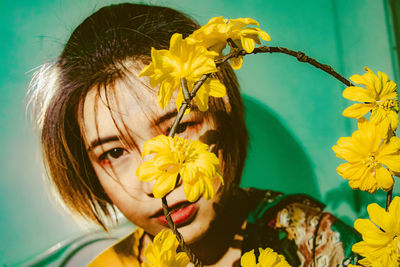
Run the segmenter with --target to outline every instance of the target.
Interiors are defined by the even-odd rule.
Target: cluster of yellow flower
[[[172,267],[170,266],[179,267],[185,267],[189,264],[189,259],[187,255],[183,252],[176,253],[177,248],[179,243],[174,234],[169,230],[163,230],[153,238],[153,243],[147,246],[144,251],[144,254],[147,262],[142,263],[144,267]]]
[[[349,180],[349,185],[354,189],[358,189],[372,193],[376,192],[380,188],[385,191],[390,191],[393,187],[393,179],[392,174],[400,173],[400,139],[394,136],[394,132],[398,125],[398,113],[397,86],[393,81],[389,80],[387,75],[379,71],[377,76],[370,69],[366,68],[367,73],[362,76],[358,75],[353,75],[350,79],[355,83],[364,85],[365,89],[361,87],[351,86],[346,89],[343,93],[344,97],[354,101],[365,102],[355,104],[344,110],[343,115],[349,117],[359,119],[358,130],[353,133],[351,137],[343,137],[339,139],[337,145],[332,147],[338,157],[348,161],[337,168],[337,172],[346,179]],[[363,116],[369,112],[371,110],[370,121],[367,121]]]
[[[391,203],[387,211],[375,203],[368,205],[368,213],[371,220],[365,219],[357,219],[354,225],[355,229],[362,234],[363,241],[355,244],[352,248],[353,251],[364,257],[364,258],[358,262],[364,266],[372,266],[377,267],[381,266],[390,267],[400,266],[400,197],[395,197]]]
[[[358,119],[358,129],[349,137],[343,137],[338,140],[337,144],[332,148],[338,157],[348,161],[338,166],[337,171],[344,178],[348,180],[351,188],[374,193],[379,189],[386,191],[392,190],[394,185],[393,175],[398,175],[400,171],[400,139],[393,134],[398,125],[398,116],[399,108],[397,86],[385,73],[379,72],[377,76],[369,69],[365,67],[366,73],[362,75],[353,75],[350,79],[355,83],[366,87],[350,86],[344,90],[343,96],[348,99],[359,102],[345,109],[343,115],[347,117]],[[356,219],[354,226],[364,240],[353,245],[352,250],[363,257],[358,263],[362,265],[348,265],[352,266],[369,266],[380,267],[387,266],[392,267],[400,265],[400,197],[395,197],[386,211],[376,203],[370,204],[367,209],[370,219]],[[369,112],[371,112],[369,122],[364,116]]]
[[[168,267],[172,266],[177,267],[186,267],[190,260],[184,252],[176,253],[176,250],[178,246],[178,242],[174,234],[169,230],[162,230],[146,248],[144,254],[148,262],[144,262],[144,267]],[[241,258],[240,262],[242,267],[290,267],[290,266],[283,256],[275,252],[271,248],[261,249],[260,247],[259,251],[258,264],[253,250],[245,253]]]
[[[342,115],[358,119],[358,129],[349,137],[341,137],[333,148],[338,157],[348,161],[337,168],[337,172],[348,180],[351,187],[373,193],[380,189],[387,191],[392,190],[394,182],[393,175],[400,174],[400,139],[393,135],[398,125],[398,103],[397,85],[381,72],[376,75],[368,67],[364,75],[355,75],[350,78],[354,83],[365,86],[350,86],[342,93],[345,98],[359,102],[345,109]],[[260,44],[260,38],[269,42],[270,38],[267,33],[254,26],[259,26],[255,20],[248,18],[233,19],[229,20],[221,17],[211,18],[208,23],[185,38],[176,33],[171,37],[169,50],[157,50],[153,48],[151,52],[152,62],[142,70],[139,76],[149,76],[151,87],[159,86],[158,101],[162,109],[166,108],[177,89],[176,106],[180,110],[183,101],[194,100],[200,111],[208,110],[208,96],[223,97],[226,93],[225,86],[214,76],[209,76],[194,95],[190,96],[198,81],[205,75],[217,72],[216,58],[223,56],[222,52],[228,43],[231,49],[242,49],[251,54],[255,48],[255,43]],[[218,178],[223,182],[219,169],[219,160],[214,154],[208,151],[208,146],[198,141],[190,141],[172,136],[158,136],[146,142],[143,148],[143,155],[156,154],[152,159],[142,164],[137,171],[138,178],[143,181],[157,180],[153,188],[153,193],[156,198],[162,198],[174,189],[178,180],[182,180],[184,190],[188,200],[193,202],[203,195],[208,199],[214,196],[213,179]],[[398,266],[400,258],[400,198],[396,196],[386,211],[375,203],[368,206],[368,212],[371,219],[357,219],[354,227],[362,234],[363,240],[353,246],[353,251],[364,257],[358,262],[364,266]],[[144,266],[186,266],[190,260],[184,253],[176,253],[178,242],[170,231],[162,231],[154,239],[153,244],[146,248],[145,255],[148,262]],[[289,266],[285,259],[271,249],[259,250],[260,254],[258,264],[253,251],[245,253],[241,259],[242,266]],[[234,69],[239,69],[243,61],[243,54],[237,54],[229,60]],[[364,116],[371,111],[369,122]],[[189,112],[190,106],[188,102],[187,109],[185,113]]]
[[[254,51],[255,43],[260,44],[260,38],[269,42],[270,38],[267,33],[255,27],[246,27],[250,25],[258,26],[258,22],[250,18],[228,19],[217,17],[211,19],[208,23],[183,40],[182,34],[175,34],[171,37],[169,50],[157,50],[153,48],[151,52],[152,62],[142,70],[139,76],[149,76],[151,87],[159,86],[158,97],[159,104],[163,110],[167,106],[177,89],[176,106],[179,111],[184,100],[186,100],[185,93],[191,93],[196,83],[203,75],[217,72],[216,57],[223,56],[222,52],[228,43],[232,49],[244,49],[248,54]],[[143,181],[157,180],[153,187],[153,193],[156,198],[164,197],[175,188],[177,182],[181,178],[186,196],[189,201],[193,202],[203,195],[207,199],[214,197],[213,179],[219,178],[223,184],[223,179],[219,171],[219,161],[215,154],[208,151],[208,146],[198,141],[191,141],[175,136],[167,136],[161,135],[144,142],[142,156],[156,154],[153,158],[143,163],[137,170],[137,177]],[[178,242],[174,234],[170,231],[163,230],[154,238],[153,243],[146,247],[144,254],[147,261],[143,266],[187,266],[189,259],[184,253],[176,253]],[[253,251],[245,253],[240,261],[244,267],[256,266],[266,267],[271,266],[290,266],[283,257],[272,250],[268,248],[264,250],[260,249],[259,263],[256,263],[256,258]],[[217,78],[211,77],[202,85],[193,98],[200,111],[206,111],[208,107],[208,96],[223,97],[226,93],[225,87]],[[243,56],[239,55],[230,59],[231,64],[234,69],[238,69],[242,66]]]
[[[254,253],[254,250],[244,253],[242,257],[241,258],[241,263],[242,267],[290,267],[289,263],[287,262],[283,256],[275,252],[270,248],[262,249],[260,247],[259,251],[258,264],[256,261],[256,257]]]
[[[145,142],[142,152],[142,156],[157,153],[151,160],[145,162],[139,166],[136,173],[138,178],[143,181],[149,181],[156,180],[153,190],[154,197],[161,198],[173,190],[176,186],[178,174],[182,180],[184,192],[189,201],[194,202],[202,195],[207,199],[213,198],[214,190],[212,180],[217,176],[223,184],[222,177],[219,172],[219,161],[215,154],[208,151],[208,146],[196,140],[190,141],[177,136],[173,137],[168,137],[164,135],[160,135]]]
[[[269,35],[258,28],[246,26],[253,25],[259,26],[258,21],[248,18],[243,18],[227,20],[220,17],[212,19],[205,25],[191,34],[187,38],[183,39],[181,34],[176,33],[170,38],[170,50],[157,50],[153,48],[151,52],[152,62],[140,72],[139,77],[144,76],[149,76],[150,80],[150,84],[153,88],[159,84],[158,99],[159,104],[163,109],[168,104],[174,92],[178,89],[178,93],[176,101],[178,111],[184,99],[180,80],[185,79],[187,82],[188,91],[191,92],[196,81],[200,79],[202,75],[217,72],[217,68],[215,62],[215,58],[221,54],[226,45],[228,39],[232,40],[231,46],[234,45],[239,48],[243,48],[248,53],[252,53],[255,47],[255,43],[260,44],[260,38],[269,42],[270,38]],[[207,80],[194,97],[196,104],[201,111],[208,110],[208,98],[210,95],[214,97],[222,97],[226,94],[225,87],[217,78],[212,78]],[[230,60],[233,68],[238,69],[242,66],[242,56]]]
[[[139,76],[149,76],[151,86],[155,87],[159,84],[158,99],[159,104],[163,110],[169,103],[174,93],[177,89],[176,104],[178,111],[184,100],[184,90],[192,91],[196,83],[203,75],[217,72],[215,57],[222,55],[223,50],[226,46],[228,39],[233,41],[229,44],[238,48],[243,48],[247,53],[251,53],[255,47],[255,43],[260,44],[260,38],[264,40],[270,40],[269,34],[255,27],[247,27],[251,25],[259,26],[258,22],[249,18],[241,18],[228,20],[221,17],[216,17],[184,39],[181,34],[175,33],[171,37],[169,50],[157,50],[153,48],[151,52],[152,62],[141,71]],[[219,171],[219,161],[213,153],[208,152],[208,146],[197,141],[190,141],[174,137],[159,136],[147,141],[143,149],[143,155],[158,153],[153,159],[141,165],[137,171],[137,177],[143,181],[157,180],[152,190],[155,198],[162,198],[175,188],[178,173],[182,180],[185,193],[188,200],[194,202],[203,194],[208,199],[213,197],[214,191],[212,181],[216,176],[223,181]],[[193,98],[199,110],[204,111],[208,110],[208,96],[223,97],[226,93],[225,86],[216,78],[208,78],[200,88]],[[241,67],[243,57],[231,58],[231,63],[236,69]],[[187,88],[182,88],[182,80],[186,81]]]

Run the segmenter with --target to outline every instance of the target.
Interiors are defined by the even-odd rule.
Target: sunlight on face
[[[129,77],[118,81],[113,85],[108,85],[107,89],[94,87],[89,92],[84,102],[82,128],[89,157],[100,182],[108,196],[120,211],[132,222],[152,235],[156,235],[160,230],[166,227],[166,222],[161,210],[161,200],[153,197],[152,192],[153,182],[143,182],[138,180],[136,176],[136,169],[142,163],[141,150],[144,142],[158,135],[163,134],[167,135],[177,113],[174,97],[167,107],[163,110],[158,106],[156,92],[145,83],[137,77],[138,72],[134,70]],[[194,242],[204,235],[215,217],[214,204],[219,202],[222,196],[218,179],[215,179],[214,187],[217,193],[213,200],[202,199],[192,204],[187,201],[181,184],[177,186],[167,197],[168,202],[173,211],[172,218],[178,225],[187,243]],[[213,147],[212,141],[205,138],[217,130],[211,118],[193,108],[191,112],[183,117],[177,135],[194,140],[201,140]]]

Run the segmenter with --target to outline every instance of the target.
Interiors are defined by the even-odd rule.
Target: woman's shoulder
[[[251,211],[248,218],[247,239],[244,249],[250,250],[255,247],[270,247],[287,257],[289,257],[288,261],[295,266],[308,266],[313,264],[317,266],[330,266],[334,263],[340,265],[346,265],[353,260],[354,256],[351,250],[352,245],[360,240],[359,234],[351,227],[347,225],[330,213],[324,211],[325,205],[309,196],[301,194],[291,195],[285,195],[281,193],[268,190],[246,189],[250,198],[251,207]]]
[[[119,241],[115,244],[105,250],[94,259],[88,266],[91,267],[104,267],[108,266],[119,267],[125,267],[129,266],[131,267],[140,266],[138,259],[139,251],[142,237],[144,236],[144,230],[138,227],[135,231]]]

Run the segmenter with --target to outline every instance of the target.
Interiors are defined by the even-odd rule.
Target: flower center
[[[179,138],[177,139],[175,139],[175,143],[174,146],[171,147],[171,151],[176,154],[178,162],[178,164],[183,164],[187,158],[188,156],[188,147],[190,143],[187,140]]]
[[[384,101],[379,104],[379,107],[386,111],[390,111],[393,110],[397,111],[397,108],[395,107],[398,107],[399,101],[397,99],[393,100],[394,99],[389,99]]]
[[[400,237],[396,235],[395,235],[393,239],[390,244],[389,244],[387,248],[389,255],[391,255],[392,261],[394,261],[395,262],[400,260]]]
[[[368,168],[373,167],[371,168],[376,168],[379,163],[377,162],[374,154],[369,154],[368,158],[364,161],[364,163]]]

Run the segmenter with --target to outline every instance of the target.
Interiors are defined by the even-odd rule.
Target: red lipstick
[[[170,206],[171,212],[171,217],[173,221],[177,226],[181,226],[189,224],[195,217],[196,214],[198,209],[197,205],[194,203],[186,202],[182,202],[184,203],[179,203],[171,207]],[[168,224],[164,215],[161,210],[161,214],[158,212],[155,217],[156,217],[159,222],[164,225],[168,225]]]

